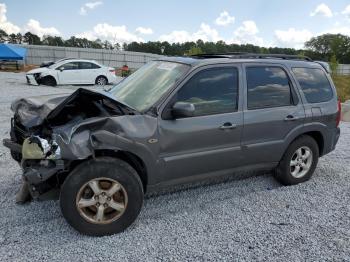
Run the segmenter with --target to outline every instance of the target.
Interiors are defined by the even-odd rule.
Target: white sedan
[[[74,85],[85,84],[90,84],[105,85],[117,82],[117,78],[115,74],[115,69],[111,67],[104,66],[95,61],[90,60],[76,59],[62,59],[52,63],[48,66],[42,67],[28,71],[26,75],[27,83],[30,84],[37,85],[41,84],[53,86],[70,84]]]

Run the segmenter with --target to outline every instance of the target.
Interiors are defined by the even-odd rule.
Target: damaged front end
[[[61,158],[60,148],[54,139],[48,140],[35,135],[25,138],[22,145],[16,143],[7,138],[2,143],[9,148],[15,160],[19,160],[23,171],[23,183],[16,197],[16,201],[19,203],[25,202],[31,198],[44,200],[47,199],[56,199],[58,195],[58,185],[60,184],[59,175],[63,174],[68,171],[67,166],[68,163]]]
[[[83,89],[79,89],[69,96],[63,95],[55,97],[21,99],[14,102],[11,107],[15,114],[11,124],[11,139],[4,139],[3,144],[11,150],[12,157],[19,162],[23,170],[23,185],[17,197],[18,202],[23,202],[28,199],[28,194],[35,199],[54,199],[58,197],[60,186],[70,171],[80,162],[93,156],[95,151],[101,147],[116,150],[124,143],[131,145],[135,141],[129,141],[124,136],[126,128],[132,130],[137,133],[141,127],[148,129],[135,110],[117,101],[105,94]],[[145,132],[147,137],[154,132],[156,124],[152,124],[150,128]],[[135,123],[122,116],[135,116]]]

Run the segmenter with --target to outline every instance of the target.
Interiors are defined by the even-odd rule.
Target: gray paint
[[[94,155],[94,151],[104,149],[129,152],[139,157],[145,163],[148,179],[148,187],[153,189],[163,186],[197,180],[210,176],[223,175],[234,171],[258,168],[272,168],[276,166],[290,143],[297,137],[307,132],[317,131],[321,133],[324,140],[324,150],[320,154],[325,154],[333,150],[339,136],[339,130],[336,126],[337,100],[335,88],[332,83],[334,95],[330,101],[316,104],[308,104],[291,70],[294,67],[306,67],[323,69],[319,64],[310,62],[269,59],[254,60],[256,59],[211,59],[169,58],[168,60],[188,64],[192,67],[189,73],[164,97],[157,104],[156,112],[147,112],[143,114],[89,118],[60,128],[53,129],[57,142],[61,148],[62,158],[68,160],[85,159]],[[177,90],[197,72],[201,70],[220,66],[231,66],[239,69],[239,100],[237,112],[172,120],[162,119],[162,113]],[[298,101],[295,105],[282,107],[253,110],[247,110],[245,68],[250,65],[272,65],[281,67],[287,72],[292,84],[292,88]],[[235,127],[231,129],[220,129],[226,122],[232,123]],[[288,121],[287,116],[294,116],[296,120]]]

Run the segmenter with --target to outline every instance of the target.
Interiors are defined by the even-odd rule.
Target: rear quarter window
[[[293,68],[292,70],[298,81],[308,103],[316,103],[330,101],[333,97],[333,93],[331,85],[326,75],[323,70],[319,69],[311,68]]]

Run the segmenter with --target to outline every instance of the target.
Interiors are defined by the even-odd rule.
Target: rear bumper
[[[337,144],[339,140],[340,134],[340,129],[338,126],[337,128],[331,129],[329,132],[328,139],[326,136],[325,140],[324,149],[322,155],[322,156],[327,154],[335,150]]]
[[[108,77],[108,83],[112,84],[116,84],[118,82],[117,79],[116,75],[112,74],[108,74],[107,79]]]
[[[333,142],[333,151],[335,148],[337,143],[338,143],[340,135],[340,129],[341,128],[337,127],[334,135]]]

